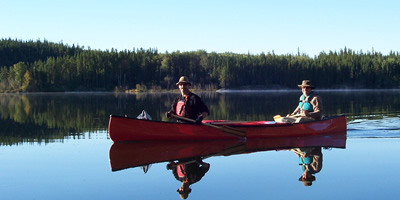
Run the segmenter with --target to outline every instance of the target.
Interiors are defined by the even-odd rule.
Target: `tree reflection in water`
[[[106,131],[110,114],[120,115],[137,116],[142,110],[146,110],[154,120],[167,121],[164,114],[169,108],[171,99],[176,93],[142,93],[134,94],[112,93],[40,93],[36,94],[0,94],[0,145],[11,145],[26,142],[51,142],[60,141],[69,136],[79,138],[85,133],[94,134],[99,131]],[[292,112],[293,102],[298,101],[299,91],[282,91],[231,93],[197,92],[209,106],[210,112],[208,119],[219,119],[245,121],[273,120],[273,115]],[[396,117],[400,115],[400,93],[394,90],[374,91],[332,91],[316,90],[324,98],[324,114],[330,115],[345,114],[350,125],[354,120],[382,120],[385,116]]]

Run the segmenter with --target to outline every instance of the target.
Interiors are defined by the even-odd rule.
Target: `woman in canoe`
[[[181,94],[175,98],[171,106],[171,108],[166,114],[167,118],[174,118],[173,114],[174,115],[187,118],[194,120],[196,124],[201,124],[202,120],[209,115],[209,110],[200,97],[190,91],[191,84],[186,76],[182,76],[176,84],[180,90]]]
[[[316,88],[312,85],[310,80],[303,80],[301,85],[298,85],[299,88],[301,88],[303,94],[300,96],[298,105],[292,113],[287,115],[286,117],[281,118],[282,123],[283,122],[287,122],[296,123],[315,120],[319,120],[321,119],[322,111],[322,100],[320,96],[312,90]]]

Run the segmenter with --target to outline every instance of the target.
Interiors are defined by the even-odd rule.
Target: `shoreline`
[[[151,90],[131,91],[133,90],[127,91],[75,91],[43,92],[0,92],[0,94],[91,94],[89,93],[96,94],[105,94],[109,93],[118,94],[130,94],[153,93],[178,93],[180,92],[176,89],[172,90]],[[191,91],[195,93],[198,92],[205,92],[228,93],[266,93],[277,92],[281,93],[290,92],[298,92],[300,89],[225,89],[211,90],[191,89]],[[378,92],[376,91],[383,92],[400,92],[400,89],[352,89],[347,88],[343,89],[314,89],[314,91],[319,92]]]
[[[300,90],[298,89],[220,89],[215,91],[218,93],[245,93],[264,92],[297,92]],[[400,89],[350,89],[346,88],[344,89],[315,89],[312,91],[321,92],[368,92],[381,91],[400,92]]]

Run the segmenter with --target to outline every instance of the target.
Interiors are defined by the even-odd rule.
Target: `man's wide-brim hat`
[[[299,88],[305,87],[309,87],[313,89],[315,88],[312,84],[310,80],[303,80],[301,85],[298,85]]]
[[[176,84],[177,85],[182,84],[186,84],[191,85],[190,81],[189,81],[188,77],[184,76],[181,76],[179,80]]]
[[[304,186],[312,186],[312,182],[316,180],[315,176],[312,175],[310,179],[308,180],[304,179],[301,177],[300,176],[299,181],[303,183]]]

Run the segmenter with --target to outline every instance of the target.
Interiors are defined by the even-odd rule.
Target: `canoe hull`
[[[127,168],[141,166],[149,164],[182,159],[188,159],[194,157],[201,157],[207,155],[217,154],[227,148],[233,147],[238,144],[244,144],[236,140],[204,140],[200,141],[146,141],[127,143],[113,143],[109,151],[110,163],[112,171],[116,171]]]
[[[164,141],[173,140],[212,140],[233,139],[237,139],[238,137],[225,132],[220,129],[202,125],[175,123],[177,122],[167,122],[146,120],[110,115],[108,130],[110,138],[115,142],[132,141],[153,141],[160,140]],[[346,131],[346,120],[345,116],[338,116],[323,120],[296,124],[284,123],[277,123],[269,121],[243,122],[216,121],[208,120],[206,122],[221,126],[227,126],[246,131],[246,139],[258,138],[281,137],[303,136],[312,135],[329,134]]]

